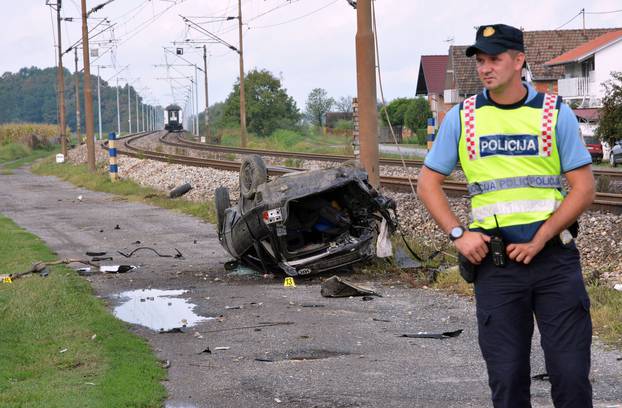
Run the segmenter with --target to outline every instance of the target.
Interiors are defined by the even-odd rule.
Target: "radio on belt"
[[[282,221],[283,220],[281,210],[280,208],[270,210],[266,211],[263,212],[263,219],[266,224],[270,224]]]

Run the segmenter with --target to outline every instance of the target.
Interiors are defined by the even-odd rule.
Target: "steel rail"
[[[207,144],[191,140],[184,136],[186,133],[177,133],[173,135],[165,135],[160,136],[161,143],[169,146],[190,148],[196,150],[214,152],[241,154],[258,154],[264,156],[295,158],[306,160],[329,161],[341,162],[354,159],[354,156],[330,154],[306,153],[244,148],[211,144]],[[423,166],[423,159],[404,159],[403,163],[402,159],[380,158],[380,165],[395,166],[418,167]],[[622,171],[618,170],[594,167],[593,172],[595,177],[607,176],[613,181],[622,181]],[[461,170],[459,164],[455,168]],[[172,136],[173,141],[167,140]]]
[[[119,154],[123,154],[137,158],[154,160],[199,167],[207,167],[238,172],[241,164],[239,162],[190,157],[183,155],[171,154],[149,150],[131,145],[142,137],[163,133],[163,130],[155,132],[147,132],[139,134],[129,135],[120,139],[122,148],[118,149]],[[600,210],[609,211],[618,214],[622,214],[622,194],[604,193],[597,192],[596,197],[591,207],[592,210]],[[391,176],[380,176],[381,186],[389,190],[397,192],[411,193],[410,181],[406,178]],[[469,197],[465,182],[445,180],[442,188],[449,197]],[[294,171],[300,171],[305,170],[281,167],[268,167],[268,175],[280,175]],[[416,189],[417,179],[413,177],[412,181]],[[158,140],[162,139],[163,135],[159,135]]]

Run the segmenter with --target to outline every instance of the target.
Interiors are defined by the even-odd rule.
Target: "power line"
[[[618,9],[620,10],[605,11],[599,12],[585,12],[585,14],[610,14],[622,12],[622,9]]]
[[[329,3],[315,10],[303,15],[283,22],[270,25],[260,26],[248,27],[254,29],[269,28],[287,24],[296,21],[300,20],[318,12],[336,3],[339,0],[334,0]]]
[[[584,12],[582,11],[581,11],[565,23],[558,27],[553,30],[558,30],[562,28],[574,20]]]

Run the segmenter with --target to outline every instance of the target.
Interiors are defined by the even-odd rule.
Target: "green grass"
[[[101,301],[95,298],[89,285],[73,271],[63,266],[53,266],[48,277],[30,276],[17,279],[12,283],[0,283],[0,388],[0,407],[161,407],[166,394],[161,382],[165,377],[165,372],[153,355],[145,341],[128,332],[126,325],[112,316]],[[53,260],[55,256],[40,239],[22,230],[7,218],[0,216],[0,274],[27,270],[34,261]]]
[[[595,333],[605,342],[616,346],[622,350],[622,293],[611,288],[599,285],[589,285],[588,290],[591,302],[591,315]]]
[[[591,301],[591,312],[594,334],[598,336],[602,341],[619,349],[622,349],[622,293],[606,286],[598,285],[588,285],[587,288]],[[453,267],[438,275],[438,280],[431,286],[435,288],[467,296],[473,296],[473,285],[466,283],[459,274],[457,267]]]
[[[75,165],[68,163],[58,165],[50,158],[33,165],[33,173],[44,175],[54,175],[75,185],[96,191],[106,192],[125,197],[130,201],[145,203],[195,216],[211,223],[216,223],[214,205],[212,201],[202,203],[189,201],[182,198],[171,199],[163,193],[150,188],[141,186],[130,180],[120,180],[112,182],[106,169],[100,167],[95,174],[89,171],[87,165]]]
[[[258,137],[252,134],[248,134],[248,148],[275,150],[301,152],[352,155],[351,138],[343,136],[326,134],[326,135],[316,131],[304,131],[278,130],[268,137]],[[229,146],[240,146],[239,130],[233,129],[227,129],[222,131],[222,135],[221,144]]]
[[[45,149],[37,149],[33,150],[25,145],[16,143],[12,143],[6,145],[0,146],[0,174],[8,175],[12,174],[12,170],[27,164],[31,163],[36,160],[47,156],[54,155],[60,151],[60,146],[55,145]]]

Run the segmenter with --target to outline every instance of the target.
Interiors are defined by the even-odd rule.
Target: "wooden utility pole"
[[[75,93],[76,115],[76,128],[77,144],[80,145],[82,141],[81,136],[81,123],[80,106],[79,87],[79,83],[78,58],[78,50],[76,46],[74,49],[75,75]]]
[[[370,185],[379,188],[379,153],[377,132],[378,132],[377,111],[374,36],[372,28],[371,7],[371,0],[360,0],[356,2],[357,18],[356,53],[357,79],[357,97],[359,113],[359,122],[360,126],[359,133],[361,163],[368,173]]]
[[[239,16],[239,46],[240,78],[240,82],[239,86],[240,90],[240,120],[241,142],[241,147],[247,147],[246,115],[245,100],[244,77],[243,50],[242,18],[241,0],[238,0]]]
[[[207,143],[211,143],[211,132],[209,126],[209,109],[208,86],[207,60],[206,45],[203,45],[203,51],[204,71],[205,93],[205,106],[204,121],[205,125],[206,139]]]
[[[64,78],[64,70],[62,60],[63,52],[62,54],[61,21],[61,8],[62,0],[57,0],[56,6],[57,16],[58,51],[58,69],[57,73],[59,106],[59,133],[61,144],[61,153],[67,158],[67,147],[65,119],[65,101]]]
[[[87,150],[87,155],[89,170],[93,172],[96,170],[95,161],[94,138],[93,106],[90,72],[90,64],[89,45],[87,19],[86,0],[81,0],[82,22],[82,35],[83,53],[84,75],[84,85],[85,111],[86,138]]]

